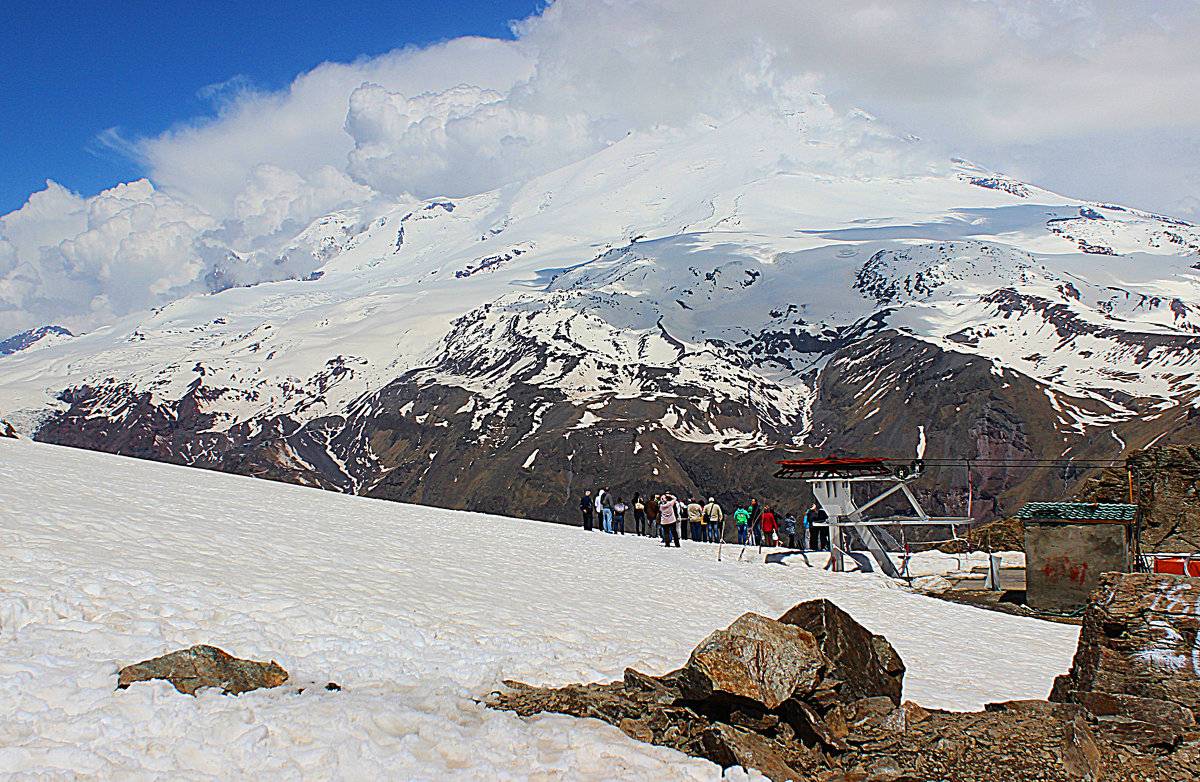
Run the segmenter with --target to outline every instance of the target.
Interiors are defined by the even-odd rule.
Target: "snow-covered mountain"
[[[43,440],[314,484],[351,492],[451,506],[574,519],[572,496],[584,486],[782,496],[768,466],[785,451],[852,452],[934,456],[1110,457],[1158,438],[1186,438],[1193,424],[1200,356],[1200,230],[1183,222],[1113,205],[1077,201],[956,161],[931,166],[918,142],[893,136],[867,116],[838,117],[818,100],[805,113],[750,113],[732,121],[630,135],[589,158],[528,182],[461,199],[440,198],[328,215],[307,227],[280,257],[301,278],[191,297],[102,329],[0,357],[0,415]],[[1043,488],[1044,475],[1005,469],[978,475],[976,513],[988,514]],[[935,502],[959,511],[966,493],[961,475],[931,483]]]

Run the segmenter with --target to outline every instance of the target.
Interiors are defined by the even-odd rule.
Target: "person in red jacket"
[[[779,525],[772,507],[767,507],[762,513],[760,519],[762,534],[766,546],[771,547],[778,543],[778,539],[777,530]]]

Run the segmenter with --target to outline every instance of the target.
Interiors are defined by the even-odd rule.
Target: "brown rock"
[[[747,700],[772,710],[795,694],[808,695],[822,679],[827,661],[812,635],[801,629],[748,612],[724,630],[716,631],[697,646],[685,667],[678,672],[678,683],[684,698],[692,701],[723,700]]]
[[[845,702],[881,695],[890,697],[895,705],[900,704],[905,667],[899,656],[883,636],[874,635],[828,599],[819,599],[798,604],[783,615],[779,621],[800,627],[812,634],[820,644],[822,651],[832,664],[830,675],[844,682],[838,696]]]
[[[819,744],[828,750],[843,751],[849,749],[849,745],[814,709],[802,700],[792,699],[784,703],[780,710],[784,718],[795,731],[797,736],[809,746]]]
[[[1097,719],[1097,728],[1108,737],[1122,744],[1146,747],[1174,748],[1180,741],[1184,732],[1179,727],[1153,723],[1117,716],[1105,716]]]
[[[846,717],[846,709],[843,705],[838,705],[824,715],[824,721],[833,735],[840,739],[844,739],[849,733],[849,728]]]
[[[1200,639],[1196,630],[1200,625],[1200,579],[1158,574],[1131,574],[1109,573],[1104,575],[1085,612],[1078,645],[1070,673],[1056,681],[1051,697],[1056,700],[1074,700],[1079,692],[1099,692],[1172,702],[1192,710],[1200,709]]]
[[[869,723],[881,724],[896,707],[888,696],[873,696],[846,704],[846,719],[851,727]]]
[[[926,709],[911,701],[905,701],[900,708],[904,712],[906,725],[914,725],[919,724],[929,719],[930,714]]]
[[[217,687],[227,694],[238,694],[260,688],[276,687],[287,681],[289,675],[276,662],[265,663],[235,658],[217,647],[198,645],[125,667],[119,671],[118,688],[123,690],[136,682],[158,679],[168,680],[180,693],[192,695],[202,687]]]
[[[701,736],[706,757],[724,768],[739,765],[746,769],[755,767],[774,782],[788,780],[807,780],[807,775],[787,764],[783,748],[755,733],[723,724],[717,724],[709,727]]]
[[[1090,730],[1083,719],[1078,716],[1066,724],[1064,733],[1062,758],[1064,769],[1070,777],[1080,779],[1086,782],[1100,782],[1100,751]]]
[[[1186,729],[1196,725],[1195,716],[1191,710],[1172,702],[1157,699],[1143,698],[1128,695],[1099,692],[1071,692],[1071,700],[1085,707],[1096,716],[1118,716],[1140,721]]]
[[[654,737],[654,732],[645,722],[629,718],[624,718],[617,723],[617,726],[627,735],[636,740],[648,743],[653,743]]]

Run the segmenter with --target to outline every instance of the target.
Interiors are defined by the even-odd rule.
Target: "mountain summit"
[[[434,198],[329,214],[298,233],[278,261],[305,273],[296,279],[193,296],[80,336],[0,357],[0,392],[6,418],[37,439],[310,484],[360,494],[554,519],[574,519],[572,497],[587,486],[761,495],[793,500],[769,474],[772,460],[797,451],[940,457],[1115,458],[1126,448],[1190,433],[1200,360],[1200,232],[1187,223],[1122,207],[1073,200],[959,161],[938,162],[916,141],[893,135],[865,114],[840,116],[817,97],[803,112],[754,114],[627,136],[588,158],[535,179],[466,198]],[[1043,487],[1046,475],[1012,467],[983,470],[974,489],[974,514],[993,515]],[[945,474],[930,491],[935,507],[962,512],[967,494],[964,476]]]

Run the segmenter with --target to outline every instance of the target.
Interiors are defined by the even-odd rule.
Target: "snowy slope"
[[[1054,676],[1068,668],[1077,632],[1070,627],[971,609],[911,594],[876,576],[716,560],[711,545],[665,551],[648,540],[588,534],[562,526],[389,503],[21,441],[0,439],[0,770],[23,777],[328,779],[719,779],[721,770],[706,762],[635,742],[608,725],[553,715],[529,720],[483,709],[475,701],[507,678],[550,684],[617,679],[628,665],[656,674],[678,666],[698,640],[747,610],[775,616],[804,598],[829,597],[895,645],[908,667],[905,696],[929,706],[977,710],[986,700],[1045,697]],[[237,655],[279,661],[299,685],[337,681],[343,692],[286,687],[229,698],[207,692],[193,700],[158,682],[115,692],[117,667],[195,643],[214,643]]]

